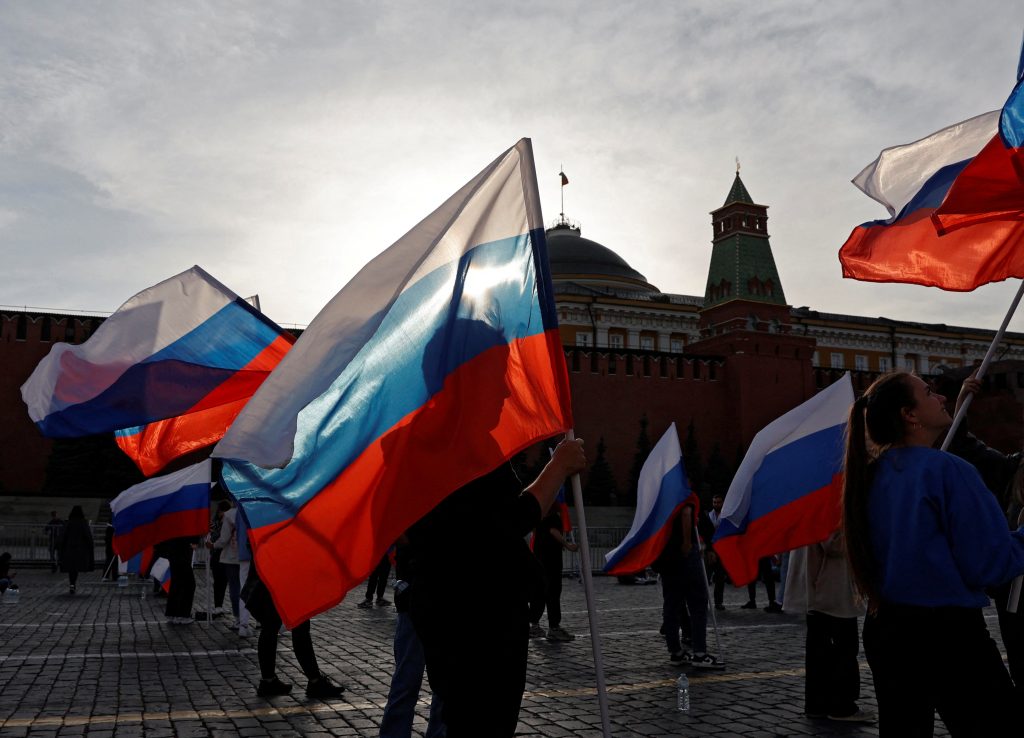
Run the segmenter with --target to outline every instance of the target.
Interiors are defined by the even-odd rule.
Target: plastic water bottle
[[[128,587],[128,577],[125,575],[119,575],[117,582],[117,588],[124,588]]]
[[[4,599],[8,604],[12,604],[17,603],[20,595],[20,590],[16,587],[8,588],[4,593]]]
[[[689,715],[690,711],[690,705],[689,684],[687,674],[680,674],[677,683],[677,710],[681,713]]]

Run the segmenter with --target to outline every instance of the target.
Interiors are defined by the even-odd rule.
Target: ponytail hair
[[[903,439],[905,432],[902,409],[914,407],[913,389],[908,380],[910,375],[904,372],[896,372],[880,376],[851,407],[847,428],[842,499],[842,523],[851,569],[858,589],[873,611],[880,598],[876,568],[871,543],[868,502],[875,471],[875,460],[880,452]]]

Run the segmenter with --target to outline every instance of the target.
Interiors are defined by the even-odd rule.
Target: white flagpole
[[[604,675],[602,650],[600,640],[600,630],[592,581],[589,546],[580,478],[578,474],[574,474],[571,478],[572,489],[579,533],[580,560],[590,628],[592,648],[595,666],[597,693],[601,715],[603,736],[607,738],[611,737],[609,710]],[[567,440],[575,440],[574,430],[570,429],[566,434]]]
[[[984,376],[991,362],[997,347],[1001,342],[1007,327],[1021,300],[1024,295],[1024,279],[1021,284],[975,376],[979,380]],[[952,441],[958,427],[964,418],[974,396],[973,393],[967,395],[955,416],[941,447],[943,451],[947,450]],[[1013,582],[1007,604],[1007,611],[1011,613],[1017,612],[1021,591],[1021,587],[1024,577],[1018,576]]]
[[[715,638],[717,653],[720,664],[725,665],[725,660],[722,648],[715,609],[712,605],[712,586],[708,576],[705,561],[704,551],[702,549],[700,557],[702,572],[707,589],[707,609],[711,616]],[[695,523],[694,528],[694,540],[697,541],[697,545],[701,546],[702,541],[698,529]]]

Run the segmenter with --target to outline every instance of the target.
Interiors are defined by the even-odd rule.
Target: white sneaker
[[[212,611],[213,616],[214,615],[223,615],[224,613],[224,608],[222,607],[215,607]]]

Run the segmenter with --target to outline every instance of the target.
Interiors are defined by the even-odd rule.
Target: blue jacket
[[[887,450],[878,461],[869,499],[870,536],[883,602],[934,607],[942,606],[983,607],[990,603],[984,588],[1005,583],[1024,571],[1024,528],[1008,533],[1003,511],[972,465],[950,454],[926,447],[904,447]]]

